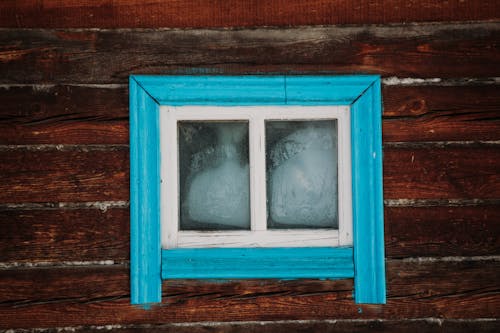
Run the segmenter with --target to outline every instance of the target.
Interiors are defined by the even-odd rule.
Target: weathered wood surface
[[[0,144],[128,144],[129,139],[128,126],[128,89],[124,86],[90,86],[52,85],[36,86],[16,86],[0,88]],[[474,85],[472,86],[385,86],[383,90],[384,113],[383,132],[383,142],[401,141],[453,141],[500,140],[500,88],[496,85]]]
[[[123,147],[99,149],[89,149],[85,147],[73,147],[69,150],[39,150],[21,149],[0,151],[0,202],[8,203],[31,202],[74,202],[120,200],[129,200],[129,155],[128,146]]]
[[[0,270],[1,284],[0,327],[20,328],[25,327],[54,327],[112,323],[129,324],[150,324],[176,322],[255,320],[324,319],[338,318],[369,319],[379,318],[386,319],[429,317],[456,318],[497,317],[500,304],[500,289],[497,282],[500,269],[500,262],[494,260],[451,262],[410,262],[389,260],[387,265],[388,305],[357,305],[352,302],[351,280],[331,281],[241,281],[235,282],[167,281],[164,286],[164,306],[145,311],[130,305],[126,267],[78,268],[38,268],[22,270]]]
[[[91,261],[104,261],[125,262],[129,260],[129,208],[111,208],[105,211],[94,209],[55,209],[17,209],[0,211],[0,224],[2,228],[0,235],[0,262],[25,264]],[[500,254],[500,242],[498,236],[498,221],[500,221],[500,207],[496,205],[456,207],[385,207],[385,242],[386,257],[391,258],[443,256],[484,256]]]
[[[129,208],[112,208],[105,211],[97,209],[55,209],[27,209],[0,210],[0,223],[2,232],[0,234],[0,262],[32,263],[70,261],[97,261],[110,260],[120,262],[129,259]]]
[[[395,86],[384,86],[383,91],[384,118],[383,127],[383,142],[400,141],[453,141],[500,140],[500,89],[499,85],[483,86],[417,86],[413,87]]]
[[[437,2],[432,0],[315,0],[303,1],[299,0],[257,1],[233,0],[220,1],[214,0],[174,0],[166,1],[156,0],[144,2],[139,0],[113,1],[109,0],[93,1],[71,0],[62,1],[52,0],[36,1],[30,0],[0,1],[0,27],[46,27],[53,28],[76,27],[126,28],[139,27],[225,27],[258,26],[320,25],[333,24],[385,23],[433,21],[450,21],[498,19],[500,8],[497,1],[491,0],[478,1],[470,0],[454,0]]]
[[[0,36],[0,83],[126,83],[129,74],[227,73],[295,73],[299,72],[378,73],[384,76],[453,78],[460,77],[491,77],[500,76],[500,60],[499,56],[500,24],[487,22],[465,24],[321,27],[279,29],[267,28],[243,30],[38,30],[4,30]]]
[[[129,139],[128,134],[128,89],[123,87],[113,88],[70,86],[17,86],[0,88],[0,144],[128,144]]]
[[[482,319],[478,320],[470,319],[442,319],[426,318],[424,319],[402,320],[383,320],[379,319],[357,320],[348,319],[314,320],[262,321],[187,323],[176,323],[151,325],[147,324],[139,325],[110,325],[106,328],[118,333],[147,333],[151,332],[172,333],[249,333],[301,333],[310,332],[333,333],[350,333],[354,332],[361,333],[383,332],[390,333],[468,333],[472,332],[479,333],[497,333],[500,328],[500,319]],[[84,326],[80,327],[56,328],[43,329],[43,333],[60,333],[64,332],[87,333],[102,333],[103,328],[99,326]],[[26,333],[24,329],[11,330],[11,333]]]
[[[498,236],[500,231],[500,206],[496,205],[488,206],[466,207],[385,207],[385,243],[386,257],[390,258],[446,256],[500,255],[500,240]]]
[[[492,146],[484,147],[480,146],[436,148],[431,147],[419,148],[414,148],[403,145],[399,148],[393,147],[384,147],[384,199],[414,198],[427,199],[438,198],[457,199],[470,198],[495,199],[500,197],[500,150],[498,146]]]
[[[0,149],[0,203],[47,202],[121,201],[129,199],[129,159],[127,146],[111,148],[96,149],[78,146],[60,150]],[[384,199],[440,199],[494,199],[500,197],[500,150],[498,146],[464,146],[442,148],[433,146],[413,147],[404,146],[384,147]]]

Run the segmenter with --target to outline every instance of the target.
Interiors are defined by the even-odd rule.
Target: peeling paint
[[[480,85],[493,85],[500,84],[500,77],[475,78],[469,77],[471,78],[406,78],[392,77],[382,78],[383,85],[388,86],[421,86],[425,85],[446,86],[457,86]]]
[[[0,151],[16,150],[37,151],[48,151],[52,150],[61,151],[81,151],[85,152],[94,151],[101,151],[124,150],[129,149],[129,146],[126,144],[113,144],[105,145],[101,144],[89,145],[58,144],[36,144],[34,145],[0,145]]]
[[[386,320],[384,319],[328,319],[324,320],[288,320],[266,321],[239,321],[217,322],[192,322],[159,324],[128,324],[122,325],[118,324],[100,325],[94,325],[67,327],[42,328],[20,329],[12,329],[0,330],[1,333],[38,333],[59,332],[57,333],[97,330],[107,331],[123,329],[123,330],[140,329],[155,329],[160,330],[170,328],[205,327],[216,328],[221,328],[229,326],[237,326],[242,327],[251,325],[266,326],[293,324],[305,325],[310,324],[328,324],[333,325],[345,323],[363,324],[378,323],[382,324],[401,321],[401,319]],[[426,323],[433,325],[441,326],[445,323],[460,323],[497,322],[498,318],[450,319],[445,319],[433,317],[425,318],[408,318],[404,319],[405,322]]]
[[[496,205],[500,205],[500,199],[386,199],[383,204],[387,207],[422,207],[445,206],[455,207],[464,206],[475,206]]]
[[[500,261],[500,256],[494,256],[458,256],[436,257],[413,257],[401,259],[402,262],[413,263],[418,263],[441,262],[456,262],[479,261]]]
[[[403,78],[393,77],[383,78],[382,83],[385,85],[391,86],[394,85],[416,85],[429,84],[433,84],[441,82],[441,78],[430,78],[426,79],[420,78]]]
[[[105,212],[109,209],[116,208],[129,208],[129,201],[97,201],[95,202],[58,202],[36,203],[4,203],[0,204],[0,211],[5,210],[40,210],[63,209],[99,209],[103,212]]]
[[[435,148],[461,147],[477,147],[492,146],[496,146],[500,145],[500,140],[493,140],[489,141],[438,141],[416,142],[387,142],[383,143],[383,147],[400,148],[426,148],[430,147]]]
[[[0,269],[24,268],[47,267],[67,267],[90,266],[110,266],[112,265],[127,266],[129,262],[125,262],[110,260],[101,260],[99,261],[73,261],[51,262],[3,262],[5,263],[0,262]]]
[[[56,84],[0,84],[0,89],[8,90],[12,88],[31,88],[35,91],[43,92],[47,92],[53,89],[59,85]],[[70,83],[66,84],[60,84],[60,86],[67,87],[81,87],[86,88],[107,89],[117,89],[128,88],[128,84],[100,84],[84,83],[80,84],[74,83]]]

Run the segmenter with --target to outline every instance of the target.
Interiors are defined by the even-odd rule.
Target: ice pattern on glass
[[[337,124],[336,120],[320,120],[316,121],[266,121],[266,157],[268,228],[338,228],[338,189]]]
[[[248,138],[248,122],[189,122],[179,122],[179,172],[180,194],[180,230],[214,230],[237,229],[250,229],[250,206]]]

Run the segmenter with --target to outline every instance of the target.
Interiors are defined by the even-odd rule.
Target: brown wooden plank
[[[104,266],[73,267],[37,267],[17,269],[0,269],[0,279],[3,283],[0,287],[0,304],[5,303],[16,306],[32,303],[42,303],[54,301],[73,302],[86,301],[103,298],[124,297],[129,294],[129,276],[128,271],[124,266],[116,265]]]
[[[128,89],[121,86],[117,87],[56,85],[36,86],[16,86],[0,89],[0,144],[128,144]],[[471,86],[384,86],[383,93],[384,110],[383,137],[384,142],[399,141],[451,141],[500,140],[500,87],[495,85]]]
[[[397,141],[437,141],[500,140],[500,86],[493,85],[491,86],[417,86],[413,87],[397,86],[384,86],[383,91],[384,118],[383,127],[383,138],[384,142]]]
[[[430,146],[422,146],[408,147],[404,145],[400,147],[385,147],[383,151],[384,157],[384,199],[399,199],[403,198],[418,199],[447,198],[445,199],[468,198],[496,199],[500,197],[500,150],[498,146],[479,146],[437,148]]]
[[[400,320],[352,320],[348,319],[318,320],[294,320],[274,322],[273,321],[233,322],[177,323],[150,325],[146,324],[140,325],[111,325],[113,332],[124,333],[148,333],[152,332],[173,333],[207,333],[211,332],[224,333],[245,333],[249,332],[268,333],[298,333],[311,332],[334,333],[350,333],[354,332],[361,333],[383,332],[390,333],[468,333],[472,332],[483,333],[497,333],[500,328],[500,320],[496,319],[469,319],[465,320],[424,318],[426,319]],[[102,333],[102,328],[98,326],[85,326],[83,327],[67,327],[67,331],[82,333]],[[59,333],[61,328],[51,328],[42,330],[47,333]],[[12,329],[11,333],[25,333],[24,329]]]
[[[129,200],[129,160],[127,147],[96,149],[76,146],[78,149],[47,150],[13,149],[0,150],[0,202],[5,203],[38,202],[81,202],[92,201]],[[404,145],[400,147],[385,147],[384,152],[384,198],[389,199],[495,199],[500,198],[500,150],[498,146],[463,146],[442,148],[431,145],[413,147]]]
[[[0,36],[0,83],[126,83],[129,75],[134,74],[259,73],[279,72],[284,73],[327,73],[378,73],[384,76],[457,78],[462,77],[489,77],[500,76],[500,59],[498,55],[500,23],[471,23],[467,24],[437,24],[378,26],[310,27],[287,29],[266,28],[242,30],[46,30],[5,30]]]
[[[111,260],[117,262],[129,261],[129,208],[113,208],[103,212],[96,209],[22,209],[0,211],[0,223],[3,227],[0,236],[0,262],[25,264],[30,263],[70,261],[94,261]],[[479,256],[500,254],[500,245],[498,237],[498,222],[500,218],[500,210],[498,206],[445,207],[385,207],[385,241],[386,257],[391,258],[441,256]]]
[[[458,207],[385,207],[385,244],[386,256],[392,258],[438,256],[459,256],[496,255],[500,254],[500,240],[498,236],[500,229],[499,223],[500,219],[500,206],[490,205],[492,206]]]
[[[351,280],[333,281],[241,281],[233,282],[169,281],[164,284],[164,302],[162,307],[154,307],[148,311],[129,305],[126,268],[66,268],[19,270],[1,270],[1,285],[3,302],[0,306],[0,327],[5,328],[70,326],[74,325],[137,324],[150,324],[178,322],[250,320],[329,319],[336,318],[371,319],[377,318],[384,319],[433,317],[446,318],[496,318],[500,301],[500,289],[497,282],[500,269],[500,262],[493,260],[480,261],[444,262],[421,262],[387,261],[388,305],[355,305],[352,299]],[[8,288],[16,287],[17,292]]]
[[[2,228],[0,235],[0,262],[19,263],[27,263],[73,261],[98,261],[109,260],[121,262],[129,259],[129,208],[113,208],[105,211],[94,209],[80,209],[6,210],[0,211],[0,224]]]
[[[0,144],[128,144],[128,89],[122,87],[105,89],[99,87],[63,86],[49,86],[28,86],[0,88]]]
[[[128,147],[97,149],[83,148],[64,150],[40,150],[20,149],[0,151],[0,202],[7,203],[32,202],[74,202],[120,200],[129,200],[129,166]]]
[[[376,24],[406,22],[479,20],[498,19],[500,8],[497,1],[489,0],[479,1],[467,0],[454,0],[439,2],[428,0],[311,0],[307,1],[293,0],[279,0],[270,2],[235,0],[220,1],[216,0],[174,0],[166,1],[156,0],[145,2],[138,0],[115,1],[107,0],[93,1],[71,0],[62,1],[52,0],[37,1],[29,0],[0,1],[0,27],[48,27],[53,28],[76,27],[124,28],[139,27],[153,28],[158,27],[174,27],[178,28],[197,27],[283,26],[298,25],[358,24],[365,23]]]

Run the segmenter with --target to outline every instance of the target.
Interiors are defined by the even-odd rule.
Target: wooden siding
[[[243,30],[82,30],[66,30],[14,29],[0,35],[0,83],[64,83],[68,84],[127,83],[129,74],[192,74],[299,73],[361,73],[380,74],[384,76],[437,78],[478,77],[500,77],[500,60],[498,56],[500,33],[500,23],[440,24],[427,24],[415,25],[310,27],[304,28],[263,28]]]
[[[356,0],[251,2],[238,0],[148,1],[22,1],[1,1],[0,7],[0,329],[41,332],[94,332],[108,330],[127,332],[300,332],[307,331],[336,332],[496,332],[500,330],[500,243],[499,239],[500,204],[500,11],[498,1],[445,1]],[[351,280],[325,281],[318,280],[168,281],[163,286],[164,305],[145,311],[130,305],[129,278],[129,219],[128,74],[365,73],[383,75],[383,127],[385,218],[385,242],[387,262],[387,305],[354,305]],[[189,29],[139,29],[135,28],[185,28]]]
[[[62,1],[54,0],[33,1],[29,0],[7,0],[0,3],[0,22],[6,27],[23,27],[66,28],[70,27],[139,28],[172,27],[180,28],[199,27],[286,26],[295,25],[360,24],[376,24],[406,22],[439,21],[464,21],[497,19],[500,8],[498,1],[492,0],[477,1],[473,0],[453,0],[445,1],[423,0],[286,0],[267,1],[250,0],[150,0],[146,2],[139,0],[125,0],[117,1],[105,0],[93,1],[71,0]]]

